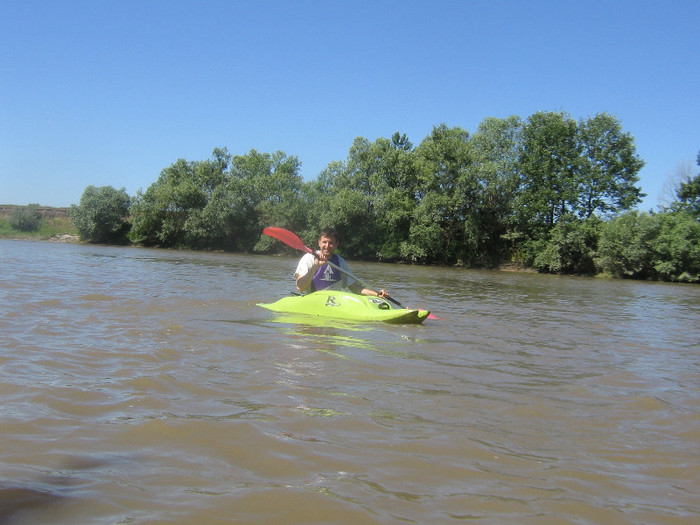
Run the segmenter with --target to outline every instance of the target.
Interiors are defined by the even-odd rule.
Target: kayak
[[[285,297],[273,303],[259,303],[258,306],[277,312],[302,314],[319,317],[325,317],[360,322],[383,322],[397,324],[420,324],[429,316],[429,311],[425,310],[393,308],[387,300],[378,297],[358,295],[350,292],[322,290],[304,295],[296,295]]]
[[[304,295],[296,295],[285,297],[273,303],[259,303],[258,306],[277,312],[301,314],[312,316],[360,322],[383,322],[397,324],[421,324],[428,316],[430,312],[426,310],[393,308],[387,300],[378,297],[358,295],[350,292],[322,290]]]

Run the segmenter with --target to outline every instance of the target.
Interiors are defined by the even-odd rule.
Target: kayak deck
[[[377,297],[360,295],[349,292],[330,290],[323,290],[304,295],[297,295],[285,297],[273,303],[259,303],[258,306],[277,312],[302,314],[319,317],[325,317],[347,321],[366,322],[382,322],[396,324],[420,324],[428,317],[429,311],[425,310],[393,308],[387,300]]]

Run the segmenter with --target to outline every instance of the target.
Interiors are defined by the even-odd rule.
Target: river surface
[[[388,291],[405,305],[427,308],[440,318],[415,326],[290,323],[255,304],[286,296],[293,288],[294,258],[204,253],[0,240],[0,524],[214,524],[218,523],[347,524],[515,523],[519,524],[700,523],[700,286],[351,262],[353,273]]]

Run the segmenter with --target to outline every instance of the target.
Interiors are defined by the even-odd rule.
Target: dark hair
[[[329,228],[325,228],[320,232],[319,237],[324,237],[334,238],[338,244],[339,242],[339,236],[337,231],[333,228],[327,227]]]

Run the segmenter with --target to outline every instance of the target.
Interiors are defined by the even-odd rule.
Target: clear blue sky
[[[694,160],[700,148],[700,48],[697,39],[700,4],[699,0],[619,1],[444,1],[320,0],[314,1],[2,0],[0,8],[0,204],[37,204],[55,206],[77,204],[86,185],[125,187],[130,196],[156,181],[161,170],[181,158],[192,161],[208,159],[214,147],[226,147],[232,155],[281,150],[300,159],[305,180],[315,179],[330,161],[344,160],[355,136],[374,140],[401,131],[417,146],[441,122],[473,132],[484,118],[517,115],[524,119],[538,111],[567,111],[575,120],[606,112],[616,116],[635,138],[638,153],[647,163],[640,174],[642,190],[648,194],[641,209],[655,208],[665,181],[684,164],[699,172]]]

